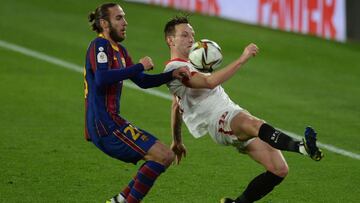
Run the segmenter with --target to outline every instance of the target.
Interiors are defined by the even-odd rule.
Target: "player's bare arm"
[[[182,142],[181,125],[182,127],[182,119],[179,105],[175,96],[174,95],[172,103],[171,118],[171,124],[172,134],[173,140],[170,149],[174,152],[176,156],[175,163],[179,164],[183,156],[186,157],[186,150],[185,146]]]
[[[228,65],[226,67],[219,70],[210,75],[198,74],[193,75],[191,79],[184,83],[187,86],[193,88],[208,88],[212,89],[221,84],[233,76],[251,57],[256,56],[259,50],[257,46],[255,44],[251,43],[246,47],[245,48],[242,54],[239,58]]]

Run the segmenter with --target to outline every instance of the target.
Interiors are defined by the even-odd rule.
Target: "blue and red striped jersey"
[[[102,73],[111,73],[112,70],[125,69],[134,65],[124,46],[111,44],[111,43],[100,35],[96,39],[91,42],[87,51],[86,58],[86,65],[84,70],[85,84],[85,136],[87,140],[90,140],[89,132],[97,133],[97,135],[105,135],[111,133],[117,124],[120,124],[125,121],[119,116],[121,92],[122,92],[123,80],[119,79],[115,79],[114,81],[108,81],[109,77],[105,77],[106,81],[101,81]],[[127,76],[125,71],[124,79],[131,77],[131,72]],[[140,67],[138,72],[142,72],[143,68]]]
[[[91,42],[87,51],[86,58],[86,63],[84,71],[85,97],[85,138],[88,140],[95,139],[101,136],[110,135],[116,128],[128,122],[120,116],[120,101],[122,90],[123,80],[130,79],[137,85],[142,88],[156,87],[171,81],[173,79],[172,72],[163,73],[151,75],[143,73],[144,67],[141,63],[133,64],[132,60],[127,51],[121,44],[112,44],[100,34],[96,39]]]

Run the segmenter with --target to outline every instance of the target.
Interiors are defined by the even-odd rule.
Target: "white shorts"
[[[246,110],[243,109],[239,106],[233,103],[231,105],[227,105],[227,107],[221,109],[218,113],[214,113],[212,117],[208,119],[211,121],[208,126],[208,131],[212,139],[217,143],[223,145],[231,145],[235,147],[240,153],[245,153],[245,149],[247,145],[251,143],[255,138],[250,139],[246,141],[239,141],[238,139],[233,133],[230,127],[230,124],[233,118],[239,113]]]

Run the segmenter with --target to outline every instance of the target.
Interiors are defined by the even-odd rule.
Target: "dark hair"
[[[181,16],[176,16],[168,21],[165,26],[164,30],[165,38],[168,36],[174,35],[175,33],[175,26],[179,24],[188,24],[189,22],[189,18],[188,20],[189,15],[187,14],[185,14]]]
[[[92,30],[97,32],[98,33],[102,32],[103,30],[100,25],[100,19],[105,19],[103,20],[109,21],[109,8],[119,5],[115,3],[104,3],[97,7],[94,12],[89,13],[88,17],[88,21],[90,22]]]

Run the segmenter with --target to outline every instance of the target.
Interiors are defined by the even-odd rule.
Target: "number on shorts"
[[[137,129],[130,125],[128,126],[124,129],[124,132],[127,134],[129,131],[131,135],[133,139],[133,140],[137,140],[141,135],[142,133],[137,130]]]

